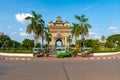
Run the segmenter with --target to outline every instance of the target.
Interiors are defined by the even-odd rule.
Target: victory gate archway
[[[70,25],[68,21],[64,22],[60,19],[62,18],[58,16],[56,21],[54,22],[50,21],[52,22],[49,22],[48,27],[49,30],[52,35],[52,41],[50,43],[51,48],[52,47],[56,47],[56,41],[59,41],[57,40],[61,41],[61,45],[67,47],[69,46],[69,43],[67,41],[67,36],[69,35],[70,29]]]

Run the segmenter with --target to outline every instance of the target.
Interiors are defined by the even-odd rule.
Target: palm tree
[[[49,44],[52,39],[51,37],[52,37],[51,33],[47,32],[49,33],[46,33],[46,40],[48,44],[48,48],[49,46]]]
[[[82,16],[75,15],[75,17],[80,23],[79,22],[79,27],[80,31],[79,32],[81,36],[82,42],[83,40],[82,47],[84,47],[84,44],[85,36],[88,36],[89,34],[89,30],[92,26],[91,25],[86,22],[88,22],[88,18],[85,17],[85,15],[80,15]]]
[[[79,24],[77,24],[73,23],[73,27],[71,27],[71,33],[73,38],[74,35],[75,39],[75,43],[76,43],[77,38],[79,35]],[[76,45],[77,44],[75,44],[75,45]]]
[[[37,41],[40,36],[42,33],[44,25],[44,20],[42,19],[42,15],[40,14],[36,14],[33,10],[32,12],[32,16],[28,16],[24,19],[26,20],[30,20],[32,22],[27,26],[26,33],[31,34],[33,31],[34,35],[34,47],[36,47]]]
[[[48,27],[47,29],[44,25],[42,28],[41,34],[42,42],[42,49],[44,44],[44,39],[46,39],[48,35],[48,31],[47,33]]]
[[[67,41],[69,44],[69,48],[70,46],[71,41],[72,43],[72,38],[70,34],[68,37],[67,35]]]

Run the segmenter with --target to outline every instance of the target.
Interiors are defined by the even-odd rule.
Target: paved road
[[[11,60],[13,61],[1,60],[0,63],[0,80],[120,80],[120,59],[102,60],[90,60],[84,61],[80,60],[68,60],[64,59],[54,60],[46,59],[42,60],[42,59],[40,60],[22,61],[17,61]]]

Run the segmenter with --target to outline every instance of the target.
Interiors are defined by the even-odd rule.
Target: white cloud
[[[25,32],[20,32],[20,35],[23,36],[30,36],[30,34],[28,34]]]
[[[96,6],[96,2],[95,4],[93,4],[86,6],[81,9],[81,11],[87,11],[95,7]]]
[[[19,28],[20,31],[23,31],[23,28]]]
[[[99,34],[93,31],[89,32],[90,37],[94,39],[100,39],[101,37]]]
[[[96,34],[94,37],[96,39],[101,39],[101,36]]]
[[[92,5],[88,6],[82,9],[84,10],[88,10],[94,7],[96,5]]]
[[[15,32],[11,32],[11,35],[15,35],[17,33]]]
[[[91,36],[94,36],[96,34],[94,33],[96,32],[93,31],[89,32],[90,37]]]
[[[117,27],[110,26],[108,29],[110,32],[117,32]]]
[[[9,26],[8,25],[8,29],[11,29],[13,27]]]
[[[26,22],[25,21],[25,17],[29,16],[33,16],[31,14],[27,13],[20,13],[22,14],[19,13],[15,15],[15,16],[17,20],[18,21],[22,23]]]

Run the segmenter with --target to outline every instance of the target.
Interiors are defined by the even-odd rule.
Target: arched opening
[[[59,47],[63,46],[62,40],[61,39],[57,39],[55,43],[56,48],[57,47]]]

